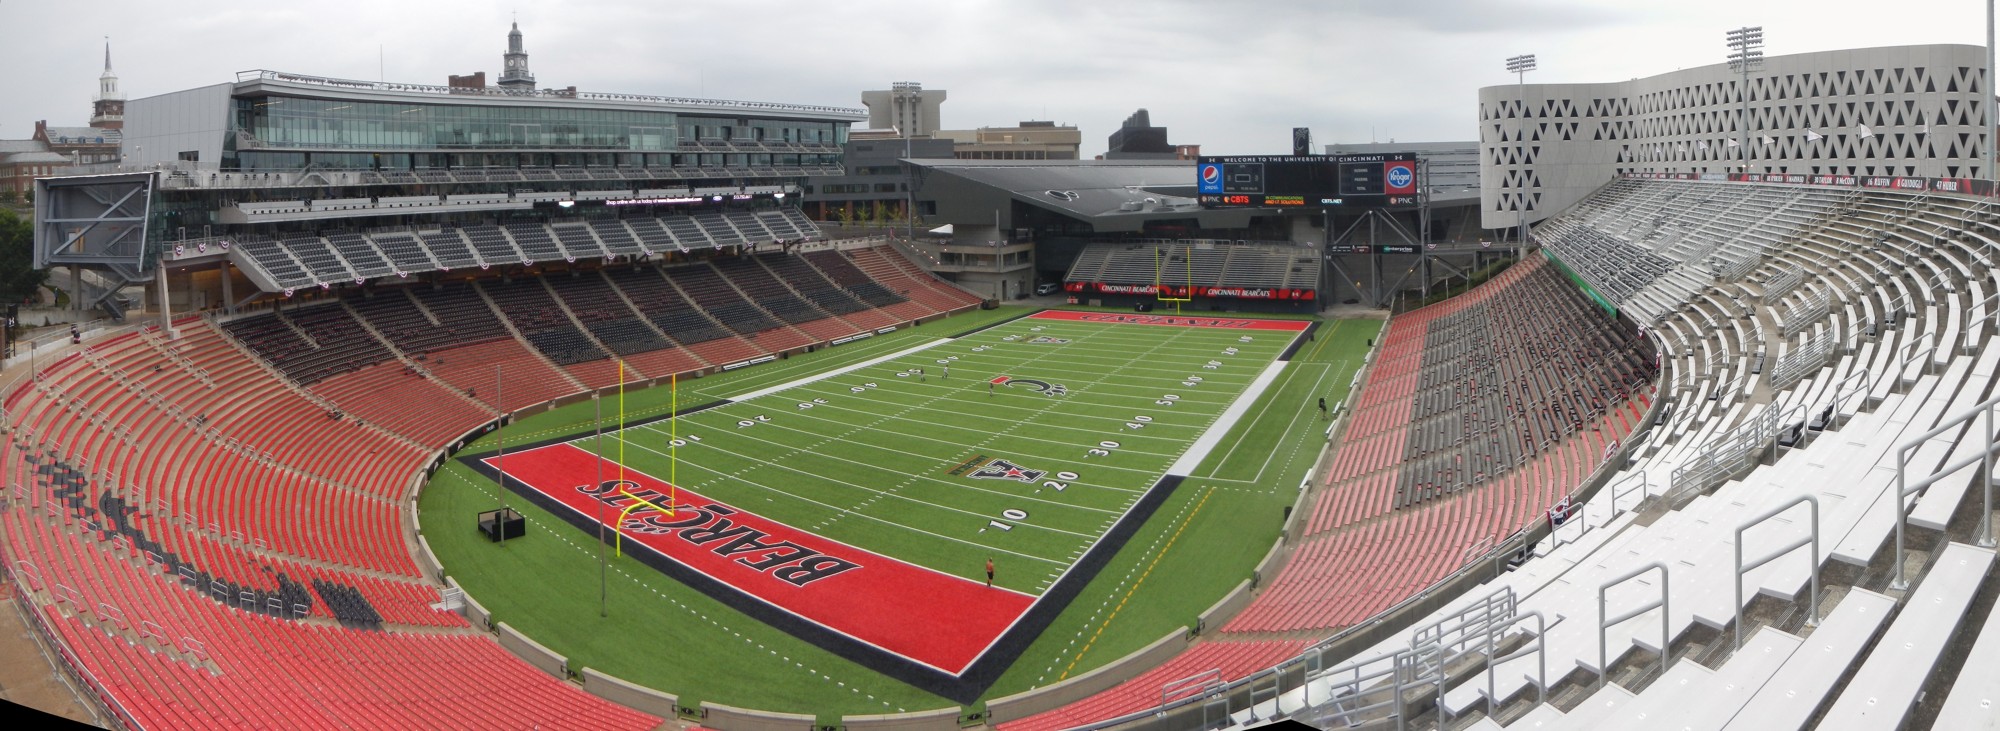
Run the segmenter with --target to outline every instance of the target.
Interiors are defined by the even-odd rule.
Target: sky
[[[1966,0],[1908,0],[1898,3],[1772,0],[1572,1],[1558,0],[930,0],[712,2],[609,0],[251,2],[96,0],[0,0],[0,67],[12,71],[0,110],[0,139],[28,138],[37,119],[64,126],[86,124],[108,35],[122,90],[129,99],[232,81],[239,70],[270,69],[330,77],[444,85],[447,75],[484,71],[496,81],[509,22],[518,19],[539,85],[595,91],[860,107],[860,93],[905,80],[948,91],[942,124],[956,130],[1044,119],[1080,127],[1085,158],[1104,152],[1107,137],[1134,110],[1144,107],[1176,144],[1201,144],[1204,154],[1286,154],[1292,127],[1311,127],[1315,143],[1474,140],[1477,88],[1516,82],[1504,59],[1529,52],[1539,59],[1530,83],[1595,83],[1640,77],[1724,61],[1724,30],[1750,24],[1765,27],[1766,55],[1893,45],[1985,42],[1985,4]]]

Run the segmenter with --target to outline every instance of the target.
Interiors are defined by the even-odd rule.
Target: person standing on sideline
[[[1324,397],[1320,397],[1318,400],[1318,407],[1324,421],[1328,416],[1327,404]]]
[[[986,562],[985,568],[987,578],[986,585],[991,588],[995,572],[993,559],[989,556]]]

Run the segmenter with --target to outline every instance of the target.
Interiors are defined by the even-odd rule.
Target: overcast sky
[[[860,92],[907,80],[950,92],[941,114],[947,129],[1007,125],[1042,118],[1081,127],[1085,157],[1103,152],[1107,136],[1135,109],[1145,107],[1174,143],[1200,143],[1207,154],[1286,153],[1292,126],[1310,126],[1316,142],[1473,140],[1477,88],[1515,81],[1504,69],[1505,57],[1534,52],[1540,61],[1529,82],[1609,82],[1722,61],[1724,30],[1748,24],[1766,27],[1767,55],[1876,46],[1936,43],[1985,44],[1985,5],[1965,0],[1851,3],[1834,0],[1673,0],[1652,2],[1476,0],[979,0],[792,2],[585,1],[437,2],[432,0],[283,2],[0,0],[0,66],[11,73],[0,107],[0,139],[28,138],[35,120],[74,126],[87,122],[107,34],[124,93],[130,99],[233,80],[236,71],[263,68],[335,77],[443,84],[449,74],[484,70],[496,81],[509,21],[518,15],[536,79],[543,87],[860,107]]]

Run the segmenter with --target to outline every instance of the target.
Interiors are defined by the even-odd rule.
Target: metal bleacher
[[[1130,243],[1091,243],[1082,250],[1064,280],[1068,282],[1090,282],[1127,285],[1188,284],[1203,286],[1255,288],[1312,288],[1318,285],[1319,268],[1311,255],[1294,246],[1238,243],[1200,242]]]
[[[1977,199],[1886,191],[1850,191],[1758,184],[1620,180],[1542,227],[1541,241],[1579,276],[1648,323],[1662,353],[1661,406],[1598,485],[1543,536],[1518,535],[1434,587],[1485,571],[1455,598],[1430,597],[1424,609],[1358,623],[1378,640],[1336,636],[1269,670],[1246,673],[1215,698],[1245,727],[1287,716],[1323,727],[1568,729],[1991,728],[2000,687],[2000,612],[1988,611],[1994,587],[1990,490],[1981,461],[1995,450],[1983,431],[2000,409],[2000,348],[1990,347],[1994,291],[2000,291],[2000,221]],[[1454,644],[1417,631],[1383,633],[1384,625],[1424,628],[1456,621],[1499,595],[1509,597],[1507,612]],[[1751,262],[1733,277],[1714,277],[1718,262]],[[1783,362],[1794,371],[1777,381],[1770,370]],[[1640,271],[1647,261],[1664,262],[1665,272]]]
[[[420,231],[402,228],[286,234],[281,240],[255,233],[236,237],[246,255],[238,259],[242,266],[257,270],[282,289],[361,282],[393,275],[408,275],[430,271],[642,255],[672,251],[688,252],[813,238],[821,235],[817,227],[794,207],[775,210],[735,210],[694,214],[567,222],[515,222]]]

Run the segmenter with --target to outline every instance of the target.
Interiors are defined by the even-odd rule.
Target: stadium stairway
[[[1477,650],[1446,654],[1454,681],[1431,706],[1418,701],[1409,722],[1419,727],[1472,728],[1884,728],[1990,722],[1991,682],[1974,641],[1989,645],[1994,617],[1966,609],[1993,603],[1992,550],[1974,547],[1982,500],[1976,467],[1956,470],[1908,503],[1908,590],[1896,583],[1896,466],[1907,465],[1914,479],[1980,453],[1984,440],[1960,428],[1930,430],[1991,398],[2000,363],[1985,317],[1972,315],[1974,283],[1994,282],[1990,216],[1973,200],[1870,191],[1830,211],[1815,208],[1793,219],[1809,221],[1765,243],[1765,262],[1742,284],[1716,281],[1664,314],[1658,330],[1674,377],[1663,396],[1678,406],[1570,521],[1528,549],[1532,559],[1416,621],[1419,627],[1462,613],[1491,592],[1505,592],[1549,623],[1540,635],[1516,624],[1494,634],[1495,647],[1519,648],[1490,663]],[[1323,724],[1386,721],[1349,711],[1388,691],[1331,680],[1378,671],[1417,642],[1407,634],[1345,651],[1311,689],[1269,688],[1256,712],[1239,712],[1239,723],[1282,712]],[[1734,560],[1758,558],[1808,537],[1816,526],[1821,554],[1815,564],[1802,546],[1738,575]],[[1631,614],[1599,636],[1593,617],[1643,605],[1665,592],[1671,603]],[[1620,180],[1598,196],[1661,199],[1646,183]],[[1569,214],[1620,227],[1616,207],[1588,202]],[[1770,371],[1794,354],[1809,356],[1789,383]],[[1772,423],[1801,439],[1775,448]],[[1735,449],[1744,435],[1765,435],[1758,450]],[[1895,230],[1907,237],[1900,249],[1875,237]],[[1758,343],[1771,349],[1761,370],[1751,356]],[[1817,500],[1819,523],[1807,520],[1806,496]],[[1806,596],[1813,575],[1823,585],[1816,604]],[[1822,337],[1835,346],[1822,355],[1810,350]],[[1966,667],[1937,670],[1959,657]],[[1831,307],[1806,307],[1823,296]]]
[[[6,508],[0,511],[0,555],[36,626],[100,701],[127,726],[149,728],[513,728],[524,718],[543,728],[646,729],[663,721],[599,700],[529,666],[440,604],[441,592],[417,568],[405,526],[410,480],[438,448],[490,417],[495,362],[505,368],[508,407],[544,402],[600,383],[621,334],[657,347],[628,353],[648,374],[734,362],[770,353],[721,326],[735,321],[703,310],[658,265],[642,264],[565,281],[384,287],[332,302],[216,321],[184,317],[170,334],[148,327],[72,349],[5,394],[8,431],[0,441]],[[752,259],[746,280],[783,286],[817,322],[838,324],[842,334],[909,321],[892,307],[909,304],[838,251],[821,251],[814,259]],[[478,250],[494,256],[565,254],[584,243],[570,230],[544,241],[537,229],[475,231]],[[703,230],[718,236],[778,236],[789,220],[775,219]],[[468,263],[476,254],[458,232],[420,233],[437,257],[456,241]],[[325,241],[294,240],[318,267],[345,266]],[[712,266],[702,262],[706,287],[750,306]],[[929,274],[891,269],[900,287],[922,287]],[[969,308],[977,299],[926,288],[931,299]],[[272,241],[270,252],[293,260],[292,250]]]

